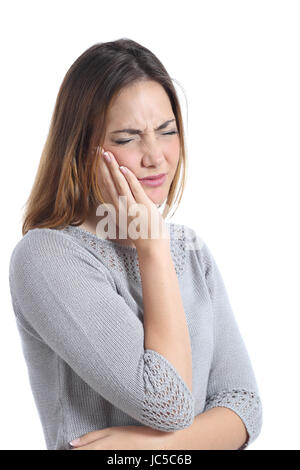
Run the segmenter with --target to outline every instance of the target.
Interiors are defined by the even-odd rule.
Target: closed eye
[[[130,139],[128,140],[118,140],[114,141],[115,143],[120,144],[120,145],[125,144],[135,139]],[[169,135],[178,134],[178,132],[176,131],[172,131],[170,132],[164,133],[161,135]]]

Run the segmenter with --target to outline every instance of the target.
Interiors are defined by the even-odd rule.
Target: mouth
[[[139,178],[140,181],[147,180],[156,180],[160,178],[161,178],[166,175],[166,173],[162,173],[162,174],[152,176],[148,176],[143,178]]]
[[[165,182],[167,175],[166,173],[155,176],[149,177],[148,177],[141,179],[138,180],[143,184],[147,186],[154,187],[160,186]]]

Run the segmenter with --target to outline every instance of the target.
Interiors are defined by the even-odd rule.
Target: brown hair
[[[67,225],[80,225],[87,219],[90,208],[104,202],[97,181],[99,159],[95,158],[92,148],[96,145],[102,146],[105,138],[107,110],[115,95],[125,86],[141,80],[154,80],[162,86],[168,95],[177,124],[180,142],[180,156],[176,172],[170,187],[163,215],[164,219],[177,201],[176,211],[183,193],[186,176],[186,155],[183,124],[179,101],[171,78],[159,59],[149,50],[133,40],[122,38],[115,41],[94,44],[79,56],[68,70],[59,89],[47,137],[31,192],[27,201],[23,218],[22,235],[32,228],[62,228]]]

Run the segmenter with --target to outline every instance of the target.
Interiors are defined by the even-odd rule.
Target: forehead
[[[114,130],[110,132],[110,134],[127,133],[132,135],[137,134],[147,134],[150,132],[144,132],[140,129],[132,128],[127,128],[129,127],[125,128],[119,129],[114,129]],[[153,130],[157,131],[165,129],[169,127],[173,122],[177,122],[176,121],[175,117],[174,119],[170,119],[166,120]]]
[[[112,102],[107,115],[108,127],[115,126],[117,128],[136,128],[144,130],[151,128],[155,128],[168,119],[175,117],[172,108],[169,98],[163,87],[157,83],[147,81],[127,86],[118,93]]]

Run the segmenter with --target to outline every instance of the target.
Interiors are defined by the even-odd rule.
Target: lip
[[[151,176],[139,179],[139,180],[143,180],[148,179],[146,180],[150,179],[150,180],[159,178],[165,175],[167,173],[163,173],[155,176]]]
[[[167,174],[165,173],[163,174],[161,174],[155,177],[139,179],[140,182],[148,186],[154,187],[162,185],[165,182]]]

